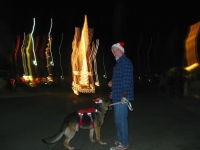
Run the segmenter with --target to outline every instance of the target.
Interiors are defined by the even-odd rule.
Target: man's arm
[[[126,97],[128,93],[127,94],[128,90],[129,92],[130,84],[133,84],[133,67],[131,63],[127,61],[124,65],[122,71],[122,97]]]

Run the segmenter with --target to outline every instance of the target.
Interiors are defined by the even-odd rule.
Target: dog
[[[75,148],[69,145],[70,140],[75,136],[76,131],[79,131],[79,128],[84,129],[88,129],[90,130],[89,135],[90,140],[92,143],[96,141],[94,140],[93,136],[95,131],[96,139],[101,145],[105,145],[108,143],[101,141],[100,135],[101,129],[102,123],[103,125],[105,115],[108,109],[108,105],[110,104],[110,100],[102,98],[97,98],[92,100],[95,102],[95,106],[94,107],[80,110],[78,110],[67,115],[64,120],[61,128],[59,132],[53,136],[51,137],[42,139],[42,143],[43,142],[47,144],[51,144],[54,143],[58,141],[64,136],[65,136],[64,145],[67,149],[71,150]]]

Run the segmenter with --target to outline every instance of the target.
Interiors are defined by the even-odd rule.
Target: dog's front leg
[[[102,145],[106,145],[107,143],[106,142],[102,142],[100,138],[100,128],[102,127],[95,127],[95,132],[97,141]]]
[[[90,129],[90,136],[89,134],[90,140],[92,143],[96,141],[93,139],[94,132],[94,128]]]

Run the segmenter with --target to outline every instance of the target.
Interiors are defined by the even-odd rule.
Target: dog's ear
[[[98,103],[102,103],[104,101],[102,99],[98,98],[94,99],[93,98],[93,102]]]

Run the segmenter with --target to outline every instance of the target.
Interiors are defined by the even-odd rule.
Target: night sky
[[[146,54],[150,48],[155,51],[155,47],[162,47],[162,49],[167,49],[166,44],[172,42],[180,42],[184,37],[189,26],[199,21],[200,21],[200,10],[197,2],[187,1],[180,2],[158,1],[145,2],[143,1],[121,0],[116,0],[115,2],[108,0],[105,2],[98,0],[84,0],[62,1],[45,1],[1,1],[1,21],[6,24],[13,34],[23,34],[23,32],[29,33],[32,29],[33,18],[36,19],[35,35],[46,34],[49,32],[50,23],[50,19],[53,18],[53,24],[52,33],[55,37],[59,36],[63,33],[67,36],[68,44],[72,43],[75,27],[82,27],[84,19],[84,15],[87,15],[89,28],[94,28],[94,39],[100,39],[100,49],[105,55],[105,64],[108,68],[112,66],[110,61],[115,61],[110,50],[111,45],[119,41],[125,41],[125,49],[127,54],[133,61],[137,68],[137,52],[139,48],[142,56],[143,55],[146,60]],[[182,49],[176,45],[173,49]],[[143,67],[147,66],[145,61],[140,63],[145,65]],[[178,51],[174,53],[179,55]]]
[[[128,0],[118,0],[115,2],[109,0],[105,2],[98,0],[74,0],[69,2],[65,1],[56,1],[54,0],[46,2],[36,0],[28,2],[26,1],[5,1],[4,5],[1,5],[2,9],[0,10],[4,13],[1,13],[2,18],[12,25],[12,30],[15,32],[22,32],[27,31],[28,33],[31,27],[27,26],[32,24],[32,18],[36,18],[36,22],[40,25],[41,32],[45,32],[45,28],[49,26],[50,18],[54,19],[55,32],[61,32],[65,31],[67,27],[69,28],[73,28],[76,26],[82,26],[85,13],[88,17],[89,27],[95,28],[100,36],[99,32],[107,29],[108,31],[113,32],[113,28],[118,28],[121,30],[129,30],[134,31],[130,34],[139,34],[145,32],[150,34],[156,32],[167,32],[171,29],[176,26],[186,26],[195,23],[199,21],[199,10],[197,2],[188,1],[179,3],[175,1],[171,2],[171,3],[167,1],[157,2],[152,1],[147,3],[140,1],[140,2]]]

